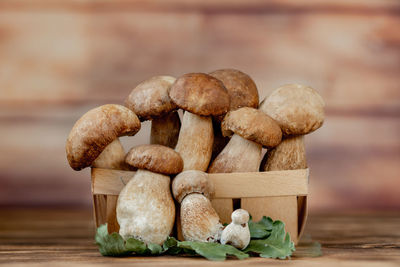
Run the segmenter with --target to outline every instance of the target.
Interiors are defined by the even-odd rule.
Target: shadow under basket
[[[252,216],[254,221],[258,221],[264,216],[268,216],[275,220],[280,220],[285,223],[286,231],[290,233],[292,239],[296,245],[303,232],[308,213],[307,208],[308,183],[309,169],[300,169],[298,170],[260,172],[240,173],[227,173],[209,174],[209,178],[214,183],[215,191],[215,196],[211,201],[219,215],[222,223],[230,223],[231,219],[230,217],[233,210],[239,208],[246,209]],[[92,178],[92,190],[95,222],[97,227],[108,222],[108,232],[119,232],[119,226],[116,219],[116,206],[119,193],[125,185],[136,172],[96,168],[92,168],[91,174]],[[177,238],[182,239],[179,229],[179,222],[177,228]],[[177,208],[177,215],[180,210]]]

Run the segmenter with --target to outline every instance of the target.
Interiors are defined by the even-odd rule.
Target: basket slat
[[[308,194],[308,169],[300,170],[277,171],[263,172],[241,173],[225,173],[209,174],[209,178],[213,181],[215,188],[215,198],[231,198],[285,196],[302,196]],[[94,168],[92,171],[92,177],[95,177],[92,189],[92,194],[118,195],[124,186],[134,174],[134,172],[128,171],[113,170],[107,169]]]

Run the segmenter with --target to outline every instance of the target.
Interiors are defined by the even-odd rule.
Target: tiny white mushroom
[[[223,231],[221,235],[221,244],[229,244],[239,249],[243,249],[247,247],[250,241],[250,231],[248,225],[249,218],[249,214],[246,210],[242,209],[237,209],[231,214],[232,221]]]

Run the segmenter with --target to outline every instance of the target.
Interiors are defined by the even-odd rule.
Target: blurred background
[[[139,82],[152,76],[164,74],[178,76],[188,72],[208,72],[221,68],[236,68],[247,73],[256,81],[262,99],[278,86],[288,83],[303,83],[311,86],[321,93],[326,102],[326,121],[322,128],[306,137],[306,147],[310,171],[310,210],[315,211],[362,210],[394,210],[400,207],[400,0],[323,0],[243,1],[236,0],[110,1],[1,0],[0,5],[0,206],[91,206],[90,169],[75,173],[68,165],[64,147],[67,136],[75,121],[89,109],[105,103],[121,103]],[[126,150],[134,145],[148,142],[150,123],[145,123],[137,136],[121,138]]]

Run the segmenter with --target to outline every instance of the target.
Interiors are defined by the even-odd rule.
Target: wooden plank
[[[93,240],[94,232],[91,210],[57,209],[9,209],[1,208],[0,213],[0,264],[6,266],[12,264],[20,266],[92,266],[97,265],[128,266],[178,266],[245,266],[280,265],[284,264],[290,266],[343,266],[392,267],[397,266],[400,259],[400,234],[398,230],[400,223],[400,212],[389,213],[385,212],[365,213],[356,212],[348,213],[333,213],[311,214],[307,224],[306,237],[296,248],[296,252],[291,259],[286,261],[258,258],[252,258],[242,261],[231,259],[225,262],[211,262],[198,257],[177,257],[171,256],[149,257],[129,257],[117,258],[101,256]],[[314,241],[321,242],[323,257],[310,258],[309,244]]]
[[[209,174],[209,179],[213,182],[215,189],[215,198],[235,198],[250,197],[277,196],[304,195],[308,195],[308,169],[303,170],[297,170],[245,173],[228,173],[230,174],[221,173]],[[120,191],[123,187],[134,174],[135,172],[110,170],[108,169],[92,168],[93,184],[93,194],[118,195]]]

